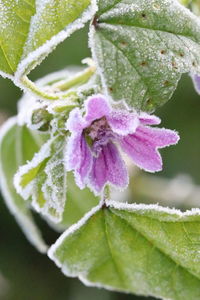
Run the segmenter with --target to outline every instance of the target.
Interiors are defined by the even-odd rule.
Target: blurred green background
[[[2,198],[0,199],[0,272],[8,282],[2,288],[0,282],[0,300],[7,300],[100,300],[141,300],[146,298],[110,292],[94,288],[90,288],[86,287],[76,279],[72,279],[66,278],[54,264],[45,256],[40,254],[28,243],[14,219],[7,210]],[[173,177],[178,174],[183,173],[190,174],[196,184],[200,184],[200,161],[199,157],[200,153],[200,97],[195,92],[190,79],[188,76],[184,76],[172,100],[156,112],[156,113],[162,117],[162,126],[180,131],[181,139],[180,143],[175,147],[166,149],[162,152],[165,165],[164,171],[160,173],[160,176]],[[32,72],[30,77],[34,80],[43,76],[48,73],[61,69],[69,65],[75,65],[79,64],[83,58],[91,56],[87,46],[87,28],[74,34],[71,38],[60,45],[57,48],[43,63]],[[10,80],[0,78],[0,112],[4,112],[10,116],[16,113],[16,108],[17,100],[20,98],[21,92]],[[58,235],[46,226],[47,225],[37,217],[40,226],[48,242],[53,243],[56,239]]]

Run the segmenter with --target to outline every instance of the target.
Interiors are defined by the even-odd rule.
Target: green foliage
[[[164,0],[127,0],[113,1],[107,0],[98,0],[98,11],[91,30],[91,37],[90,44],[93,52],[93,56],[98,65],[106,91],[116,100],[124,99],[132,106],[139,109],[152,111],[157,107],[163,104],[170,99],[176,87],[182,73],[191,72],[200,72],[200,23],[198,19],[176,1],[172,0],[162,1]]]
[[[30,132],[25,126],[21,127],[17,126],[15,118],[7,122],[1,130],[0,147],[0,180],[1,190],[4,197],[7,205],[11,212],[14,216],[24,232],[26,236],[33,245],[41,252],[45,252],[47,248],[41,237],[40,233],[37,228],[33,220],[29,207],[29,203],[24,201],[21,197],[17,194],[13,184],[13,177],[17,170],[20,164],[24,164],[27,160],[31,159],[33,154],[37,151],[43,142],[42,138],[34,133]]]
[[[182,300],[198,300],[200,297],[199,244],[200,225],[199,220],[199,211],[184,214],[179,211],[166,209],[156,206],[132,205],[112,203],[107,202],[107,207],[98,207],[77,225],[67,230],[49,250],[49,255],[67,276],[77,276],[84,282],[89,285],[101,286],[110,289],[118,290],[143,295],[151,295],[165,299]]]
[[[84,23],[89,19],[90,12],[81,19],[82,14],[86,11],[90,3],[90,0],[83,0],[79,1],[75,0],[64,0],[42,1],[30,0],[26,1],[22,0],[17,1],[9,0],[2,0],[0,6],[0,16],[1,20],[0,25],[0,37],[1,41],[0,56],[0,69],[5,76],[12,77],[17,71],[22,75],[28,72],[40,62],[50,52],[54,49],[56,45],[62,41],[74,31],[82,27]],[[79,21],[73,27],[72,23],[78,19]]]
[[[187,72],[200,73],[200,20],[174,0],[98,0],[98,10],[90,28],[90,45],[98,70],[94,75],[95,66],[89,61],[89,68],[76,74],[67,72],[58,78],[52,78],[48,84],[40,85],[45,93],[38,94],[44,99],[59,100],[62,93],[62,101],[52,102],[33,101],[31,118],[26,122],[33,129],[51,133],[51,137],[31,131],[25,126],[18,126],[15,119],[8,122],[1,131],[0,148],[0,178],[1,188],[9,209],[15,216],[27,237],[41,252],[45,252],[47,248],[33,220],[30,208],[30,204],[59,230],[63,230],[69,227],[51,248],[48,254],[68,276],[77,276],[86,284],[148,296],[148,295],[175,300],[198,300],[200,296],[199,236],[200,232],[199,219],[199,210],[184,213],[155,206],[130,205],[107,201],[94,209],[100,199],[96,197],[87,189],[80,191],[75,182],[72,174],[66,172],[64,155],[67,144],[66,122],[71,109],[82,104],[85,99],[92,94],[102,92],[109,94],[116,101],[124,99],[133,108],[151,111],[168,101],[175,89],[182,74]],[[2,0],[0,6],[0,37],[1,41],[0,56],[0,73],[14,80],[17,85],[26,85],[36,93],[41,91],[24,76],[37,65],[62,41],[93,18],[95,4],[89,0],[49,0],[39,1],[33,0],[21,1]],[[199,4],[195,1],[181,1],[196,12],[193,7],[199,11]],[[13,177],[16,172],[15,180],[16,192],[13,183]]]
[[[15,176],[15,185],[20,195],[26,200],[30,197],[32,197],[32,202],[34,207],[37,211],[42,213],[50,217],[53,221],[58,222],[62,221],[62,216],[64,209],[66,198],[66,173],[64,169],[63,155],[63,151],[65,144],[66,137],[62,136],[57,136],[47,141],[39,151],[34,155],[33,159],[19,169],[18,173]]]
[[[62,223],[58,224],[58,228],[65,229],[79,221],[82,217],[94,207],[98,204],[99,200],[100,200],[99,197],[95,197],[93,193],[87,188],[80,190],[75,183],[73,174],[69,173],[68,172],[67,179],[67,199],[63,216]]]

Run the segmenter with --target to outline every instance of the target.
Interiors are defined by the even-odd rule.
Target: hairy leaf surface
[[[183,213],[177,210],[172,210],[154,205],[134,205],[122,204],[114,202],[107,202],[106,207],[101,205],[97,207],[77,224],[66,231],[50,249],[49,255],[67,276],[77,276],[86,284],[148,296],[152,295],[160,298],[178,300],[186,300],[190,299],[197,300],[200,298],[200,254],[199,247],[200,225],[200,211],[196,210]]]
[[[19,194],[27,201],[31,196],[33,207],[39,212],[40,212],[55,222],[60,222],[62,219],[62,215],[64,210],[66,199],[66,184],[67,186],[66,172],[64,169],[63,153],[65,145],[66,137],[57,135],[59,136],[53,137],[46,142],[39,151],[35,153],[31,161],[24,165],[19,168],[19,170],[15,176],[15,181],[14,179],[15,186]]]
[[[90,38],[90,44],[94,58],[99,68],[104,86],[108,94],[112,96],[114,100],[126,100],[129,104],[138,109],[153,111],[152,110],[168,101],[175,90],[182,73],[192,72],[200,73],[200,20],[177,1],[171,0],[98,0],[98,11],[91,27]]]
[[[76,30],[81,28],[92,16],[94,12],[90,4],[90,0],[26,0],[0,0],[0,7],[0,71],[2,75],[12,78],[19,79],[25,73],[27,73],[46,57],[56,46]]]

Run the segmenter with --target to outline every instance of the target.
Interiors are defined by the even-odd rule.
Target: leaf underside
[[[99,9],[92,25],[90,36],[90,43],[94,58],[98,64],[104,86],[108,94],[112,96],[114,100],[125,100],[131,105],[138,109],[153,111],[157,107],[163,104],[170,99],[177,85],[182,73],[193,72],[200,72],[200,20],[176,1],[172,0],[114,0],[99,0],[98,5]]]
[[[164,209],[164,212],[157,207],[153,209],[147,208],[137,208],[137,205],[126,205],[126,207],[120,208],[101,208],[87,220],[81,221],[79,225],[66,231],[50,250],[49,255],[62,269],[65,274],[69,276],[77,276],[85,283],[89,285],[100,286],[110,289],[123,291],[141,295],[158,297],[166,299],[181,300],[196,300],[200,299],[200,255],[199,249],[200,241],[200,218],[198,214],[193,216],[181,216],[174,209],[172,213]]]
[[[35,135],[32,135],[30,131],[25,127],[20,127],[16,126],[16,119],[12,119],[6,123],[1,130],[0,147],[0,181],[1,191],[3,195],[7,205],[12,214],[15,216],[16,220],[21,227],[29,241],[41,252],[45,252],[47,248],[36,225],[35,224],[31,212],[29,208],[29,203],[26,202],[17,194],[13,185],[13,177],[17,170],[19,166],[24,163],[31,158],[35,151],[39,151],[38,150],[42,143],[42,139]]]

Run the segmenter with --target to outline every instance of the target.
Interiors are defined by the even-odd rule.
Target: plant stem
[[[96,70],[95,66],[92,65],[82,72],[80,72],[72,78],[67,80],[63,80],[60,82],[56,83],[51,86],[49,86],[49,89],[53,92],[46,92],[35,85],[35,83],[30,80],[29,80],[27,76],[23,76],[21,79],[21,83],[29,90],[37,96],[42,99],[49,100],[58,100],[65,99],[70,96],[75,96],[75,98],[77,97],[77,93],[74,91],[68,91],[67,93],[63,93],[61,92],[66,91],[75,86],[81,84],[86,83],[91,77],[95,72]]]
[[[52,89],[63,91],[65,91],[71,88],[72,87],[77,85],[86,83],[92,76],[95,73],[96,69],[94,66],[92,66],[83,71],[84,72],[79,72],[77,75],[70,79],[64,80],[62,80],[61,82],[55,83],[53,86],[52,84]]]

